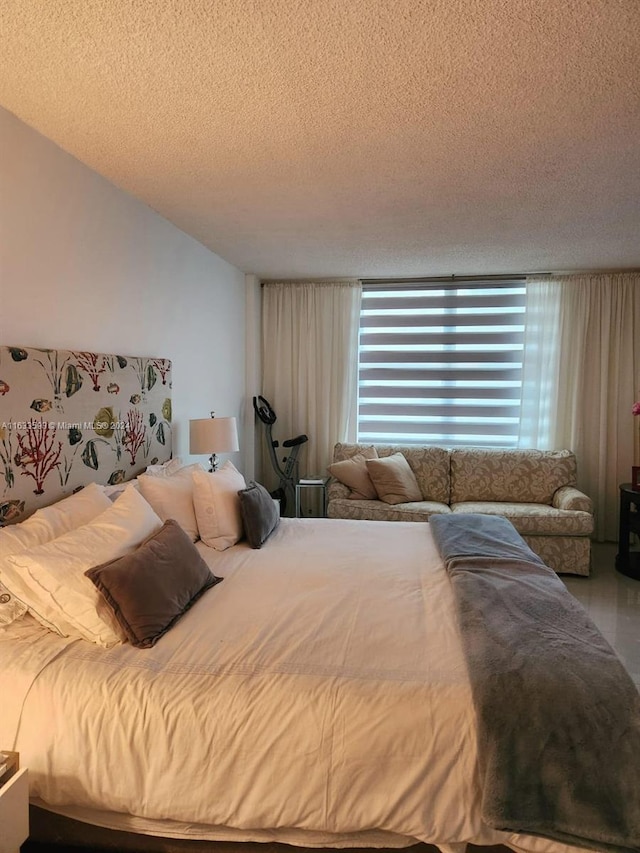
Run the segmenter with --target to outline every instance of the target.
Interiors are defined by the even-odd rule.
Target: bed
[[[18,750],[29,768],[33,801],[59,813],[105,827],[176,838],[274,840],[309,846],[401,846],[424,840],[448,851],[468,842],[481,845],[502,843],[521,851],[557,851],[565,848],[556,841],[491,829],[482,820],[474,704],[451,584],[428,524],[283,519],[263,549],[253,549],[242,542],[220,553],[202,544],[195,546],[215,575],[225,580],[208,590],[151,650],[125,644],[106,649],[85,641],[60,638],[27,616],[0,632],[0,668],[12,689],[11,702],[1,704],[0,725],[3,741]]]
[[[210,568],[225,580],[206,593],[153,649],[135,649],[127,644],[107,650],[80,640],[69,644],[28,621],[15,629],[17,644],[21,633],[38,635],[29,664],[34,677],[23,684],[25,700],[15,746],[29,765],[33,796],[70,816],[82,816],[85,809],[111,812],[96,822],[112,827],[157,832],[160,820],[167,835],[216,839],[238,837],[247,840],[274,839],[309,844],[308,832],[317,843],[347,843],[375,827],[371,840],[388,845],[423,839],[443,842],[484,839],[481,828],[474,823],[472,710],[447,582],[426,525],[415,531],[409,524],[391,535],[382,522],[367,529],[371,552],[364,560],[359,524],[337,521],[324,526],[312,521],[284,519],[266,547],[256,551],[241,543],[223,552],[197,545]],[[2,669],[10,664],[12,639],[2,641]],[[401,576],[397,568],[398,547],[406,555]],[[439,717],[447,723],[432,730]]]
[[[585,849],[631,851],[640,849],[640,697],[614,654],[556,576],[534,556],[506,521],[501,530],[474,527],[474,518],[456,519],[452,531],[428,524],[268,518],[268,528],[256,535],[251,516],[235,507],[236,496],[259,488],[240,489],[234,466],[216,474],[178,470],[157,480],[176,495],[175,505],[151,504],[130,484],[107,507],[93,485],[66,499],[94,514],[70,529],[68,512],[48,510],[66,530],[2,562],[4,544],[21,528],[37,530],[38,515],[0,533],[0,582],[36,578],[42,548],[68,581],[45,589],[61,608],[74,605],[78,583],[96,582],[95,607],[79,615],[82,636],[66,635],[54,621],[46,628],[36,605],[0,628],[0,670],[5,687],[0,705],[0,746],[18,750],[29,771],[32,802],[41,809],[97,827],[134,833],[139,837],[181,840],[279,842],[308,847],[406,847],[422,841],[446,853],[461,853],[467,844],[502,845],[524,853],[560,853]],[[185,558],[167,565],[176,577],[194,569],[211,575],[149,642],[132,628],[133,642],[111,642],[108,631],[119,627],[100,610],[115,588],[104,580],[165,532],[177,536]],[[518,733],[534,731],[577,748],[554,753],[552,766],[536,768]],[[224,514],[213,493],[197,513],[197,482],[205,489],[225,483],[226,509],[235,534],[216,538],[209,525]],[[116,516],[127,536],[139,521],[139,540],[127,540],[112,560],[103,563],[105,530],[114,531]],[[186,475],[192,485],[200,541],[184,519]],[[152,598],[164,578],[143,562],[144,591]],[[544,817],[527,814],[532,788],[543,790]],[[70,566],[91,565],[92,557],[108,572],[64,574]],[[510,815],[512,786],[524,790],[524,810]],[[98,537],[87,553],[87,528]],[[565,811],[578,818],[567,828]],[[547,747],[534,755],[547,759]]]

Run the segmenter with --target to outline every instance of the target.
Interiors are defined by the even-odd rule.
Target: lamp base
[[[213,473],[217,470],[218,464],[217,456],[214,452],[210,457],[210,464],[209,473]]]

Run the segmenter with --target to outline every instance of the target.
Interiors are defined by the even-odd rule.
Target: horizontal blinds
[[[413,285],[400,283],[390,287],[364,285],[360,320],[359,363],[358,440],[362,442],[456,446],[515,447],[518,437],[521,403],[525,297],[525,282],[520,280],[498,281],[480,281]]]

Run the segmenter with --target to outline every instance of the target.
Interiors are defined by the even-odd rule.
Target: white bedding
[[[0,745],[17,748],[29,769],[32,795],[51,808],[82,816],[99,809],[103,825],[182,837],[224,839],[235,829],[246,840],[280,840],[303,844],[356,844],[388,845],[426,841],[450,850],[465,842],[484,844],[506,843],[515,849],[553,853],[573,849],[547,840],[492,831],[481,823],[476,768],[475,718],[449,582],[427,524],[285,519],[259,552],[242,543],[221,553],[198,545],[213,572],[226,580],[208,591],[151,650],[124,645],[106,650],[81,640],[68,644],[31,623],[38,642],[20,638],[20,622],[0,632],[0,670],[4,674],[20,658],[22,716],[18,727],[14,703],[0,705]]]

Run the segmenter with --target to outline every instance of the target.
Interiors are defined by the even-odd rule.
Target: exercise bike
[[[289,456],[284,456],[281,465],[276,454],[276,449],[280,446],[278,441],[272,438],[272,427],[277,419],[276,413],[266,399],[261,396],[253,396],[253,406],[256,414],[265,426],[267,437],[267,445],[272,466],[279,480],[278,488],[270,493],[272,497],[280,500],[281,515],[285,514],[287,504],[295,508],[295,487],[298,481],[298,456],[301,448],[308,440],[307,435],[302,434],[282,442],[282,447],[290,450]]]

